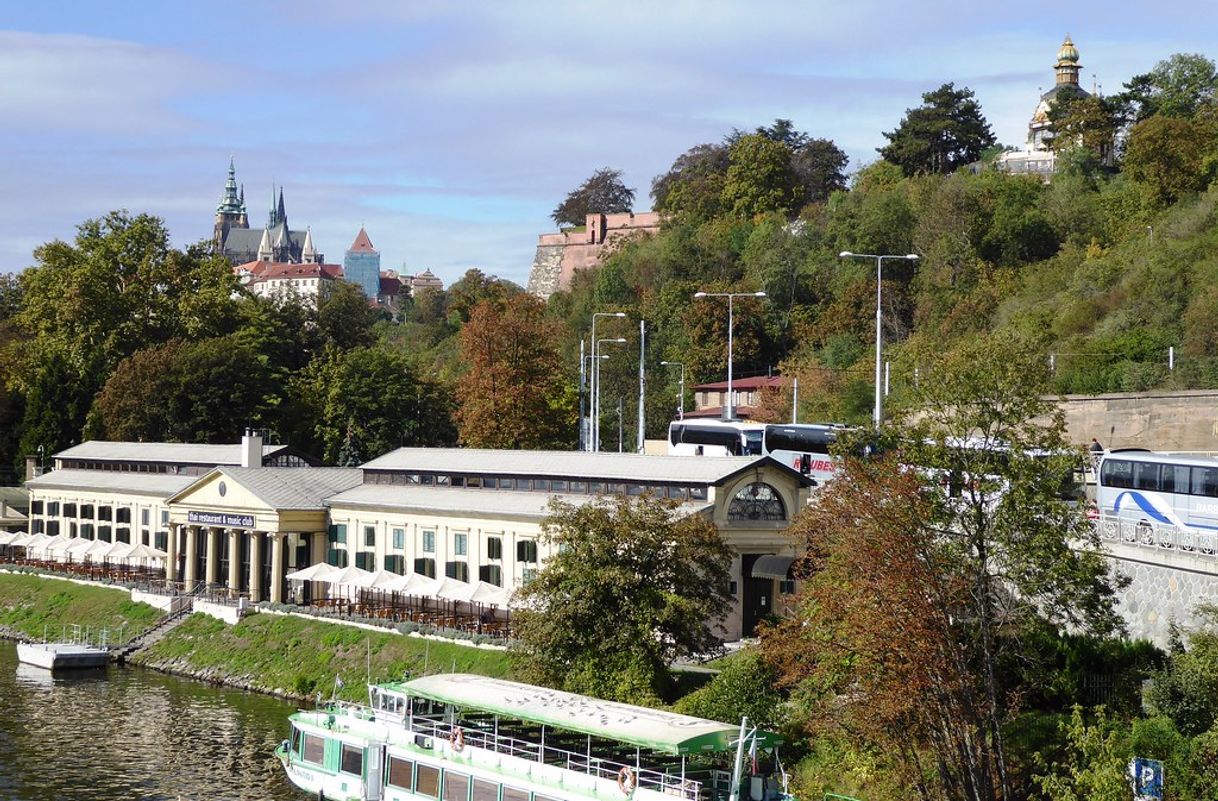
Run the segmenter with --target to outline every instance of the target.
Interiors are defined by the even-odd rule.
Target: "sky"
[[[524,285],[539,234],[554,229],[549,214],[565,195],[600,167],[619,169],[637,194],[635,210],[648,209],[650,182],[688,148],[785,117],[813,136],[833,139],[850,157],[850,171],[865,165],[921,94],[949,81],[973,90],[1000,143],[1021,145],[1040,89],[1052,86],[1055,52],[1068,32],[1080,52],[1084,88],[1111,92],[1174,52],[1196,52],[1217,58],[1210,4],[1201,0],[1038,2],[823,0],[619,0],[610,3],[446,0],[218,0],[0,1],[0,273],[25,269],[39,243],[74,237],[76,224],[118,208],[163,217],[177,247],[209,238],[231,155],[246,196],[251,228],[265,225],[273,186],[282,186],[291,228],[309,227],[326,261],[338,263],[363,224],[382,255],[382,267],[412,274],[429,268],[448,284],[472,267]]]

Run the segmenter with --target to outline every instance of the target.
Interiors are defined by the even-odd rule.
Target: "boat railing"
[[[659,792],[672,797],[697,801],[702,798],[704,782],[689,774],[683,775],[650,768],[630,762],[616,760],[556,747],[475,726],[464,726],[419,715],[405,720],[401,715],[377,711],[376,716],[383,721],[400,721],[414,733],[453,742],[455,738],[454,730],[460,729],[464,748],[474,747],[534,762],[539,762],[606,780],[617,781],[629,771],[630,780],[637,787]],[[721,784],[714,775],[722,771],[697,771],[696,775],[710,777],[712,787]]]

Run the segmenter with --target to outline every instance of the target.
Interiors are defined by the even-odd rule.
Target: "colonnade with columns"
[[[166,579],[192,587],[202,581],[209,587],[226,588],[231,594],[248,594],[250,601],[283,603],[287,571],[325,560],[327,544],[326,532],[273,532],[244,529],[171,523],[166,562]],[[290,564],[288,545],[308,542],[308,555],[303,564]],[[264,563],[269,549],[269,565]]]

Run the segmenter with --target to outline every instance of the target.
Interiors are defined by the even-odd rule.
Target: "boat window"
[[[559,801],[559,799],[554,799],[550,797],[544,796],[538,794],[534,794],[533,799],[536,801]]]
[[[388,761],[387,776],[386,780],[387,784],[396,788],[407,790],[411,790],[413,786],[413,771],[414,765],[412,761],[390,756]]]
[[[343,772],[361,776],[363,772],[363,749],[343,743],[342,747],[340,769]]]
[[[440,768],[419,764],[417,770],[415,792],[420,795],[432,798],[439,798],[439,790]]]
[[[518,789],[504,786],[503,789],[502,801],[529,801],[529,795],[528,791]]]
[[[302,759],[308,762],[319,764],[324,764],[325,742],[323,738],[313,735],[305,734],[303,739],[304,741]]]
[[[473,789],[471,801],[499,801],[499,784],[481,779],[473,779]]]
[[[292,753],[299,755],[301,746],[302,734],[299,730],[294,727],[293,726],[291,734],[291,744],[290,749]]]
[[[443,801],[467,801],[469,796],[470,776],[463,774],[445,771],[444,778],[444,782]]]

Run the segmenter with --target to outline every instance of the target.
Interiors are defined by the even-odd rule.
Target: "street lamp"
[[[733,420],[733,401],[732,388],[733,366],[733,301],[735,297],[766,297],[765,291],[734,293],[711,293],[700,291],[694,294],[695,300],[710,297],[727,297],[729,309],[728,334],[727,373],[727,392],[726,402],[723,408],[724,420]]]
[[[680,370],[678,404],[678,420],[683,420],[684,393],[685,385],[685,367],[683,363],[672,361],[661,361],[661,366],[677,366]]]
[[[599,433],[600,421],[599,417],[600,407],[599,395],[601,386],[599,377],[601,359],[606,357],[594,358],[593,369],[593,377],[596,388],[593,402],[596,413],[593,423],[593,435],[592,450],[597,453],[600,449],[600,438]],[[595,352],[600,356],[599,346],[604,343],[623,344],[628,340],[623,338],[606,338],[595,341]]]
[[[882,264],[884,260],[907,260],[916,261],[920,258],[917,254],[895,255],[862,254],[844,251],[838,255],[844,259],[875,259],[877,274],[875,383],[875,394],[873,418],[874,426],[879,429],[882,417],[882,310],[881,306],[882,278]]]
[[[592,355],[594,365],[599,365],[596,333],[596,323],[598,317],[608,317],[623,318],[627,316],[624,312],[597,312],[592,315],[591,333]],[[591,416],[593,420],[599,420],[599,399],[597,379],[598,371],[593,370],[593,384],[591,388],[592,402]],[[594,437],[591,450],[597,450],[597,442]]]

